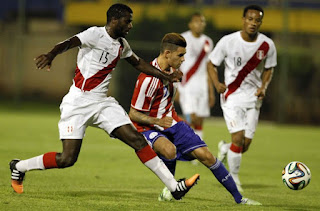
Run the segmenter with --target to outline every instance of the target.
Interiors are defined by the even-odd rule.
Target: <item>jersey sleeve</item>
[[[220,65],[223,61],[226,55],[225,48],[225,43],[226,43],[224,38],[222,38],[217,44],[214,48],[213,50],[209,55],[209,60],[216,66],[220,66]]]
[[[121,59],[129,57],[133,54],[133,52],[129,44],[126,39],[122,38],[120,39],[122,39],[123,49],[120,57]]]
[[[131,107],[137,110],[146,112],[150,111],[152,103],[156,95],[158,88],[160,84],[160,80],[157,78],[143,74],[140,74],[137,80],[131,102]]]
[[[277,55],[276,48],[273,42],[272,41],[270,43],[269,42],[270,48],[267,54],[267,56],[265,62],[265,68],[268,69],[276,66],[277,64]]]
[[[92,47],[96,46],[97,43],[99,39],[99,33],[97,31],[97,27],[91,27],[86,30],[75,35],[80,39],[81,43],[81,47],[88,47],[92,48]]]

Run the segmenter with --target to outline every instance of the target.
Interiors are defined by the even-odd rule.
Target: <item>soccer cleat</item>
[[[253,199],[243,198],[242,198],[240,203],[239,204],[249,205],[253,205],[258,206],[262,205],[260,202],[252,200]]]
[[[177,200],[183,199],[181,198],[195,185],[200,178],[200,176],[199,174],[195,174],[195,175],[188,179],[182,179],[178,180],[178,183],[175,191],[171,193],[174,199],[175,198]]]
[[[224,151],[222,148],[224,144],[225,144],[227,143],[223,140],[221,140],[218,144],[218,152],[217,157],[225,166],[226,164],[226,157],[227,151]]]
[[[16,169],[16,164],[21,160],[15,159],[9,163],[9,164],[11,172],[11,185],[15,192],[19,194],[23,193],[23,180],[25,176],[25,173],[21,172]]]
[[[171,193],[167,187],[164,187],[164,188],[158,197],[158,201],[171,201],[172,199],[173,198]]]

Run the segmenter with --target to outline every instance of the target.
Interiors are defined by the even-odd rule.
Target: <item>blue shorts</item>
[[[207,146],[205,142],[196,134],[195,134],[193,130],[189,125],[182,121],[169,128],[162,131],[154,130],[150,130],[142,132],[142,133],[145,137],[150,145],[153,147],[154,142],[160,137],[164,137],[171,141],[176,147],[177,160],[186,161],[190,161],[194,159],[193,157],[188,155],[189,153],[198,148]],[[160,157],[165,160],[161,155]]]

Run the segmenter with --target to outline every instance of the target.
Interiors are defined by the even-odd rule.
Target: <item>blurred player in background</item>
[[[239,192],[233,179],[222,163],[213,156],[205,143],[177,114],[173,105],[176,92],[177,83],[173,83],[166,80],[159,79],[145,73],[141,73],[138,77],[135,87],[131,103],[131,107],[129,115],[138,131],[142,133],[156,152],[168,167],[172,174],[175,174],[176,160],[189,161],[197,159],[211,171],[219,182],[232,194],[237,204],[260,205],[260,203],[243,197]],[[167,74],[171,74],[178,69],[184,60],[184,56],[186,52],[186,40],[180,34],[174,33],[169,33],[164,36],[161,43],[160,51],[160,55],[152,61],[152,65]],[[170,192],[165,187],[158,198],[159,201],[171,200]]]
[[[125,58],[128,62],[138,70],[170,82],[177,81],[181,78],[181,72],[175,72],[170,75],[160,71],[138,57],[131,49],[125,38],[132,27],[132,12],[131,8],[123,4],[114,4],[107,10],[107,22],[105,27],[92,27],[74,36],[67,40],[57,44],[49,53],[40,55],[36,59],[36,65],[40,70],[47,66],[50,68],[53,60],[57,55],[75,47],[79,47],[79,50],[74,80],[68,94],[64,97],[60,106],[61,114],[61,118],[59,122],[59,131],[63,146],[62,153],[54,152],[50,152],[25,160],[11,160],[10,165],[12,182],[12,186],[15,192],[19,193],[23,193],[23,186],[22,182],[27,171],[39,169],[62,168],[73,166],[77,160],[86,128],[92,126],[100,128],[107,132],[110,136],[118,138],[126,144],[134,149],[141,162],[155,173],[171,192],[175,199],[181,199],[196,182],[199,178],[198,173],[187,180],[183,179],[177,182],[174,177],[148,144],[143,136],[135,130],[127,114],[114,98],[107,96],[108,87],[111,79],[111,73],[115,68],[119,59]]]
[[[252,141],[257,125],[262,100],[265,96],[267,88],[272,78],[273,70],[277,63],[276,57],[277,57],[275,45],[272,40],[263,34],[258,32],[261,25],[264,14],[263,10],[260,6],[254,5],[250,5],[245,8],[243,12],[243,26],[242,30],[225,36],[219,41],[213,51],[209,56],[210,61],[208,65],[210,76],[214,82],[214,85],[218,93],[221,93],[221,105],[225,121],[228,129],[231,134],[231,143],[227,143],[220,141],[218,145],[218,157],[222,162],[227,157],[229,170],[235,181],[240,191],[243,191],[238,174],[243,153],[247,151]],[[223,61],[225,65],[224,76],[224,84],[219,81],[216,67],[220,65]]]
[[[190,30],[180,34],[187,40],[187,45],[185,57],[185,62],[181,65],[180,69],[184,74],[181,82],[178,87],[180,107],[188,123],[194,128],[195,132],[202,140],[202,131],[204,118],[210,116],[210,107],[213,107],[215,100],[213,85],[208,76],[207,68],[208,56],[213,47],[213,43],[211,39],[203,33],[206,25],[205,17],[199,13],[194,13],[191,17],[188,26]]]

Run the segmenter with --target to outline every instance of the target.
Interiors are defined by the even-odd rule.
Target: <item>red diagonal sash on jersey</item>
[[[74,79],[75,85],[76,87],[83,90],[84,91],[89,91],[91,90],[100,84],[115,67],[120,58],[120,53],[122,48],[120,47],[118,56],[106,67],[105,67],[97,72],[96,74],[85,80],[85,82],[84,86],[83,86],[84,78],[80,71],[81,70],[77,67],[75,71],[75,75]]]
[[[205,47],[207,45],[209,45],[209,41],[207,40],[206,40],[201,52],[200,53],[195,63],[194,64],[189,70],[186,74],[186,77],[185,75],[183,82],[182,80],[182,84],[183,84],[187,83],[190,78],[191,78],[193,74],[195,74],[198,69],[198,68],[206,54]]]
[[[269,49],[269,45],[268,43],[264,41],[257,50],[252,57],[246,64],[239,72],[236,78],[232,83],[228,85],[228,90],[226,94],[225,95],[225,99],[226,101],[227,97],[238,89],[245,78],[250,72],[254,70],[265,57],[267,54]]]

